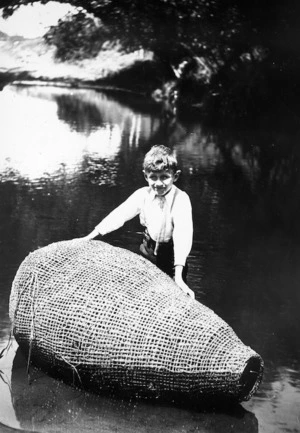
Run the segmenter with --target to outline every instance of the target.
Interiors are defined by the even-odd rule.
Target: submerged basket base
[[[260,357],[251,357],[246,365],[242,375],[232,376],[231,380],[235,382],[235,386],[226,384],[217,390],[210,387],[204,387],[200,390],[194,387],[194,383],[202,382],[203,384],[212,382],[221,383],[223,378],[222,373],[220,376],[207,374],[200,377],[196,375],[181,373],[171,385],[169,390],[167,386],[161,388],[160,384],[164,381],[165,371],[161,371],[149,369],[145,370],[132,369],[119,366],[114,380],[111,370],[102,369],[97,366],[88,365],[87,369],[83,366],[74,367],[62,361],[50,362],[48,357],[41,357],[41,354],[36,352],[33,345],[30,360],[30,364],[43,371],[56,379],[61,380],[71,386],[102,395],[110,395],[128,398],[136,397],[151,400],[171,401],[180,404],[184,403],[188,406],[215,407],[226,404],[238,403],[242,401],[249,400],[260,384],[263,373],[263,365]],[[20,349],[25,357],[28,358],[28,346],[20,341]],[[240,390],[239,394],[236,393],[236,388]],[[232,386],[235,392],[230,392]],[[145,386],[139,386],[143,382]],[[185,384],[185,388],[181,385]]]

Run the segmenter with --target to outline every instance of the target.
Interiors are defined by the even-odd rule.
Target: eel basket
[[[258,388],[263,374],[263,361],[255,351],[242,343],[231,327],[227,324],[209,308],[185,295],[173,280],[144,258],[136,254],[100,241],[89,241],[77,239],[50,244],[29,254],[21,264],[14,279],[11,292],[9,311],[15,338],[30,363],[52,375],[67,382],[98,393],[114,390],[140,396],[189,396],[195,398],[228,398],[238,401],[248,400]]]

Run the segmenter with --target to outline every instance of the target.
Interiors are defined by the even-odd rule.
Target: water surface
[[[232,130],[205,127],[201,122],[167,123],[158,111],[151,110],[140,100],[86,90],[75,90],[33,86],[29,87],[8,86],[0,94],[1,141],[0,150],[0,294],[0,351],[7,345],[10,332],[8,309],[10,287],[18,266],[30,251],[53,242],[85,235],[110,211],[137,188],[144,185],[141,167],[144,154],[153,144],[162,143],[176,148],[182,173],[178,186],[187,191],[192,200],[195,231],[194,242],[189,262],[189,285],[195,291],[197,299],[211,308],[230,324],[241,339],[261,355],[265,362],[264,381],[256,394],[250,401],[233,408],[224,408],[211,412],[199,408],[181,407],[165,403],[94,396],[71,388],[32,369],[29,386],[26,371],[26,363],[15,342],[0,360],[0,422],[5,426],[48,433],[53,431],[154,432],[300,432],[300,349],[299,345],[300,269],[300,229],[299,127],[287,121],[271,125],[264,122],[255,129]],[[141,228],[137,218],[105,238],[108,242],[137,252]]]

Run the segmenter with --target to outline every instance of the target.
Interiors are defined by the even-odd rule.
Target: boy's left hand
[[[185,294],[189,296],[193,299],[195,299],[195,295],[193,291],[187,286],[187,284],[183,281],[181,276],[175,276],[175,282],[181,289]]]

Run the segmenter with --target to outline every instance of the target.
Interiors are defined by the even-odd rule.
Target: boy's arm
[[[174,262],[175,266],[180,265],[184,266],[187,258],[191,250],[193,238],[193,228],[192,209],[190,199],[186,193],[182,193],[179,200],[174,204],[173,211],[173,217],[174,227],[173,231],[174,253]]]
[[[101,221],[94,229],[91,233],[84,237],[84,239],[89,240],[93,239],[97,236],[101,235],[102,236],[115,230],[123,226],[125,222],[133,218],[140,212],[141,204],[143,197],[144,192],[144,188],[140,188],[140,189],[136,191],[124,202],[116,208]]]
[[[190,199],[186,193],[182,193],[176,205],[173,209],[174,231],[173,230],[174,253],[175,277],[175,281],[184,292],[194,298],[194,292],[190,289],[188,287],[182,278],[182,272],[186,262],[186,260],[191,250],[193,237],[193,228],[192,209]]]
[[[195,299],[195,295],[194,293],[187,285],[183,280],[182,275],[183,270],[183,266],[181,265],[176,265],[175,268],[175,275],[174,280],[179,287],[188,295],[192,298]]]
[[[100,234],[97,229],[94,229],[92,232],[82,238],[83,239],[87,240],[91,240],[100,235]]]

